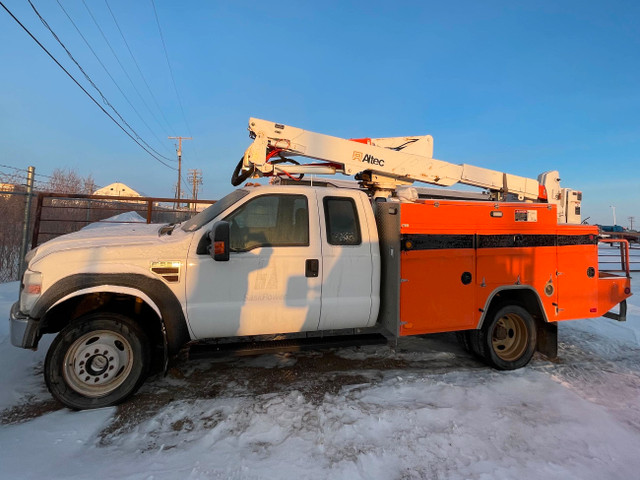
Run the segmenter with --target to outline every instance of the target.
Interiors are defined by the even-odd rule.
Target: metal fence
[[[197,205],[207,206],[216,202],[212,200],[197,200],[181,201],[181,207],[177,205],[175,199],[155,197],[117,197],[102,195],[88,195],[49,193],[39,193],[37,198],[33,231],[30,246],[34,248],[41,243],[64,234],[74,232],[93,222],[114,223],[138,223],[142,221],[148,223],[174,223],[181,222],[190,218],[198,211]],[[134,219],[124,219],[115,217],[125,212],[135,213],[138,218]]]
[[[52,193],[40,193],[29,196],[26,192],[14,191],[2,191],[0,195],[0,221],[2,225],[0,229],[0,283],[19,279],[24,251],[23,240],[28,239],[27,245],[33,248],[42,243],[61,235],[74,232],[94,222],[113,223],[175,223],[190,219],[198,210],[216,202],[211,200],[182,200],[178,205],[175,199],[154,197],[117,197],[101,195],[83,195]],[[123,219],[121,215],[128,212],[135,213]],[[30,206],[26,200],[33,198]]]

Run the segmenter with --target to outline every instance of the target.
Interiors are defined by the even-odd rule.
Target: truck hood
[[[29,263],[36,262],[48,255],[57,252],[81,249],[90,249],[103,247],[142,246],[149,247],[175,241],[177,237],[183,237],[184,233],[177,227],[171,235],[164,235],[160,237],[158,233],[162,225],[154,224],[128,224],[120,226],[108,226],[101,228],[84,229],[77,232],[60,236],[39,246],[28,254],[27,259]]]

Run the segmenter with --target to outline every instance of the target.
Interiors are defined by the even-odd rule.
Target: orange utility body
[[[528,290],[536,296],[544,321],[549,322],[601,316],[630,296],[630,278],[602,273],[598,271],[598,230],[594,226],[558,224],[555,205],[527,203],[499,203],[480,201],[420,200],[415,203],[399,203],[400,255],[399,335],[403,336],[480,328],[494,296],[506,291]]]

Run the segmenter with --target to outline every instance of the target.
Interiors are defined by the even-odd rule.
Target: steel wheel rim
[[[521,316],[514,313],[510,313],[499,318],[493,329],[491,339],[493,350],[498,357],[504,361],[516,361],[525,353],[528,345],[528,333],[524,319]]]
[[[133,366],[133,352],[129,341],[119,333],[108,330],[96,330],[88,333],[75,340],[65,354],[62,371],[65,382],[76,392],[84,396],[94,398],[106,396],[117,388],[126,380]]]

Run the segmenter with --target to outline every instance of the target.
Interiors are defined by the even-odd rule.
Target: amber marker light
[[[220,241],[218,241],[214,243],[214,254],[219,255],[221,255],[225,253],[224,242]]]

